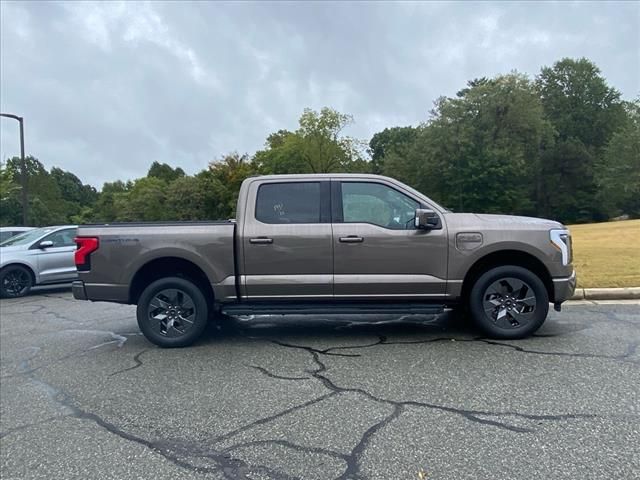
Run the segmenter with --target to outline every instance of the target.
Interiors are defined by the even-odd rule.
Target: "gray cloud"
[[[587,57],[596,62],[609,82],[631,100],[640,94],[640,5],[634,2],[610,3],[323,3],[90,3],[2,2],[0,6],[1,110],[25,115],[27,150],[48,166],[59,166],[77,173],[84,181],[99,186],[106,180],[142,177],[153,160],[179,165],[190,173],[202,169],[211,160],[233,150],[251,153],[262,147],[267,134],[281,128],[294,129],[302,108],[329,106],[354,115],[356,122],[347,133],[365,139],[387,126],[415,124],[426,120],[433,102],[439,95],[452,95],[470,79],[518,70],[532,75],[561,57]],[[17,123],[2,119],[0,153],[3,159],[18,153]]]

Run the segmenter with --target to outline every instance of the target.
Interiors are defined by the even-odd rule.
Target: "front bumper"
[[[84,285],[84,281],[74,281],[72,284],[72,289],[73,297],[78,300],[88,300],[86,292]]]
[[[574,294],[577,282],[577,278],[575,269],[569,277],[561,278],[553,278],[554,292],[554,303],[560,303],[565,301],[571,298]]]

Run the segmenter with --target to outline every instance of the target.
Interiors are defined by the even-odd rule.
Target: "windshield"
[[[55,230],[55,228],[49,227],[44,227],[25,232],[10,238],[1,243],[0,242],[0,247],[9,246],[25,245],[30,243],[36,240],[42,236]]]

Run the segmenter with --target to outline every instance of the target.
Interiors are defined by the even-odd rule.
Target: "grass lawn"
[[[578,275],[578,285],[583,288],[596,287],[640,287],[640,220],[622,221],[568,226],[572,235],[574,256],[573,263]]]

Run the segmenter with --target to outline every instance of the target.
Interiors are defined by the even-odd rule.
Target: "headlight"
[[[571,236],[569,230],[565,229],[554,229],[550,231],[550,240],[553,245],[561,252],[562,256],[562,264],[566,266],[571,263],[572,259],[572,253]]]

